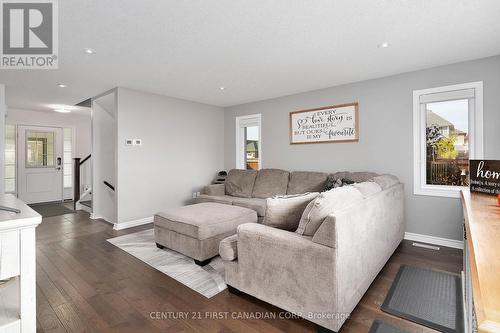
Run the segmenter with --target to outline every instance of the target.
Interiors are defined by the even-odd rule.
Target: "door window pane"
[[[15,193],[16,191],[16,135],[16,125],[6,125],[5,128],[5,191],[7,193]]]
[[[260,168],[259,163],[259,126],[251,126],[249,127],[245,127],[245,161],[246,169],[257,170]]]
[[[54,147],[54,132],[32,131],[26,131],[26,167],[28,168],[51,167],[55,166]]]
[[[5,182],[5,192],[8,193],[15,193],[16,191],[16,186],[15,179],[7,179],[6,177]]]
[[[66,188],[72,187],[72,171],[73,173],[72,165],[72,161],[73,153],[72,149],[73,145],[73,133],[72,128],[64,128],[63,131],[64,142],[63,145],[63,166],[64,176],[63,181],[65,189]]]
[[[426,184],[431,185],[464,186],[468,186],[469,182],[469,177],[468,173],[469,167],[469,125],[468,121],[469,117],[469,99],[455,100],[429,103],[425,104],[426,108]]]
[[[9,151],[6,147],[5,156],[5,163],[7,164],[11,164],[15,165],[15,148]]]
[[[15,165],[5,165],[5,178],[8,179],[8,178],[15,179]]]

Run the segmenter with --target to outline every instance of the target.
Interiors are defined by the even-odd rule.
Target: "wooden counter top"
[[[467,242],[470,253],[469,259],[470,263],[472,284],[472,291],[479,332],[500,332],[500,206],[498,205],[496,196],[477,193],[471,193],[468,189],[462,192],[462,199],[467,232]]]

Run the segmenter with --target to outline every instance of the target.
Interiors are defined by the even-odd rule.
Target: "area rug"
[[[457,275],[409,266],[403,265],[402,264],[381,308],[383,311],[442,332],[451,333],[459,333],[463,332],[463,316],[462,299],[461,278]]]
[[[69,214],[73,214],[76,212],[73,210],[68,208],[62,204],[60,203],[51,203],[49,204],[35,204],[29,205],[30,207],[44,217],[44,218],[49,217],[62,215]]]
[[[206,297],[210,298],[214,296],[227,288],[224,279],[224,266],[221,258],[217,257],[211,260],[209,264],[202,267],[196,265],[192,259],[180,253],[167,249],[158,249],[155,242],[153,229],[150,229],[109,239],[107,241],[147,264]]]
[[[388,324],[379,320],[375,320],[372,324],[368,333],[409,333],[409,332],[398,328]]]

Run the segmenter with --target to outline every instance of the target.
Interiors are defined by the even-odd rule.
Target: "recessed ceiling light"
[[[66,88],[67,86],[68,85],[64,84],[61,83],[56,85],[61,88]]]
[[[386,48],[390,46],[391,45],[387,42],[384,42],[380,44],[379,43],[378,48]]]
[[[95,51],[92,49],[88,48],[84,48],[84,52],[87,54],[91,54],[89,55],[95,54]]]
[[[221,91],[226,89],[224,88],[226,87],[222,86],[218,88],[220,89],[218,90],[222,90]]]
[[[54,109],[55,112],[62,113],[69,113],[72,111],[65,109]]]

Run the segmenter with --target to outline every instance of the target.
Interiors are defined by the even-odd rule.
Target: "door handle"
[[[55,170],[60,171],[61,169],[61,167],[56,167]]]

